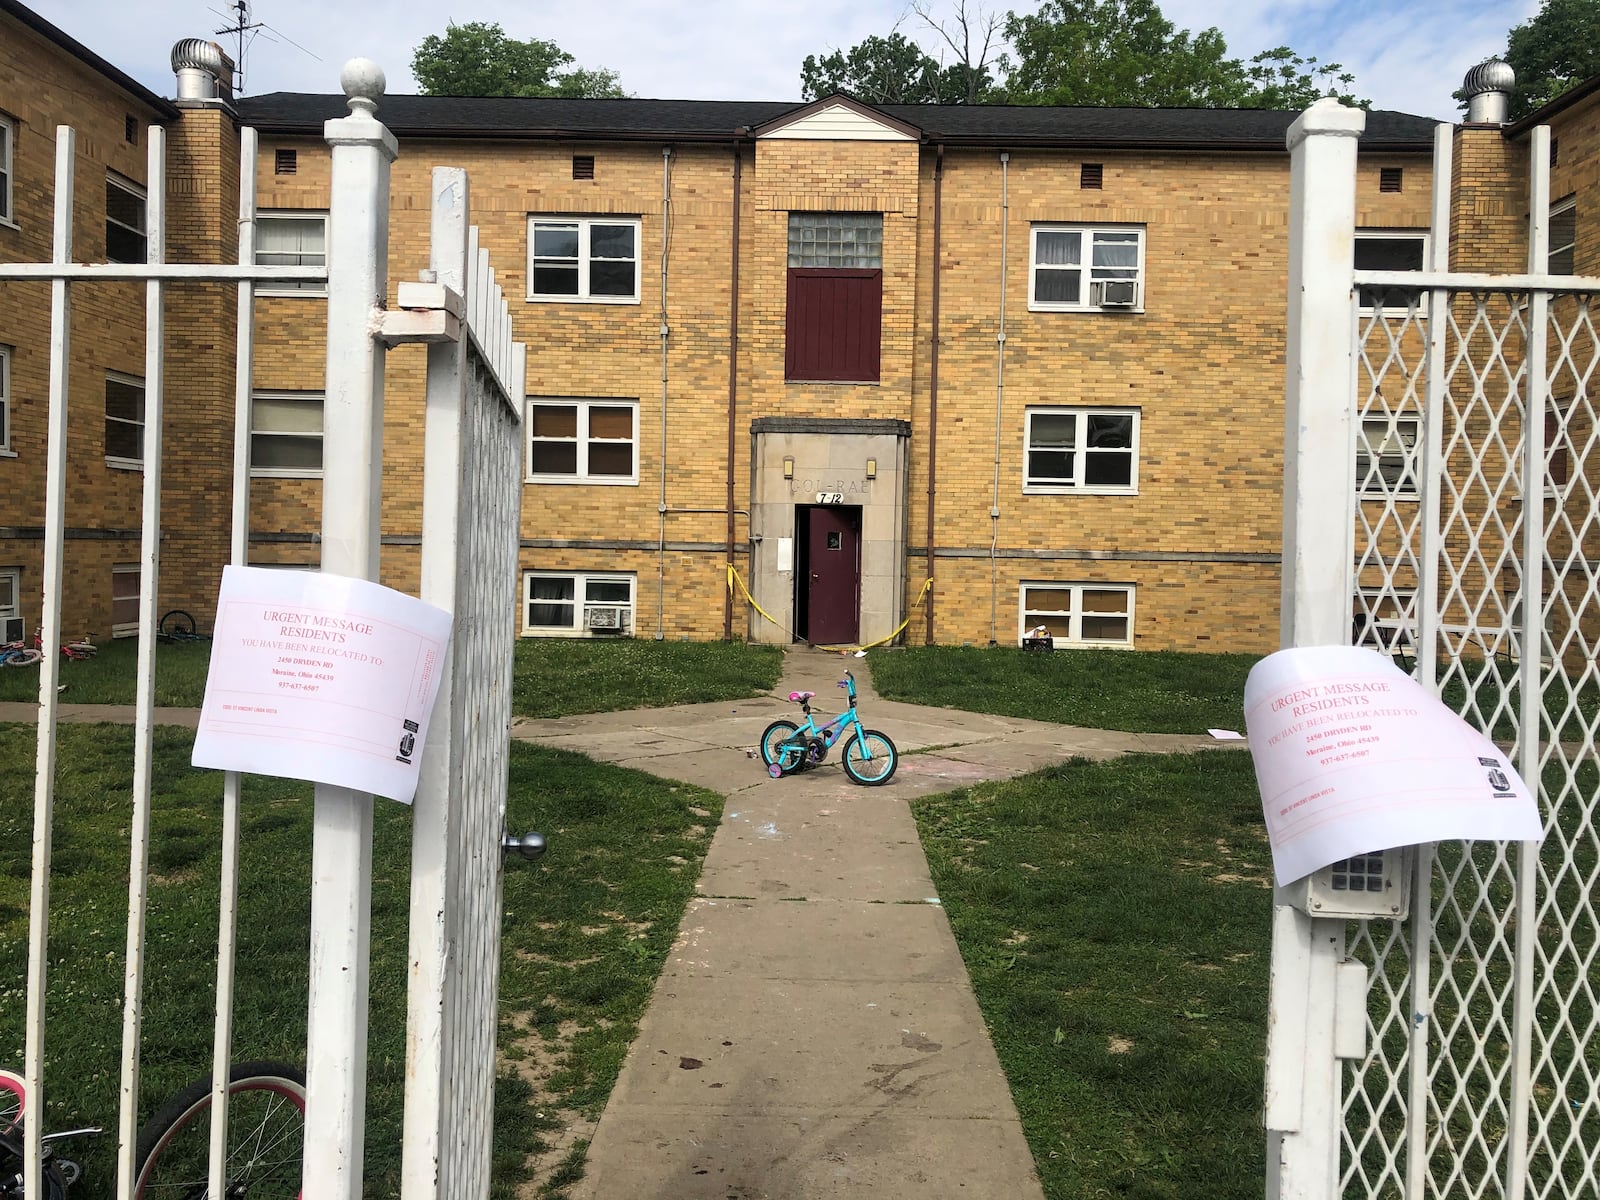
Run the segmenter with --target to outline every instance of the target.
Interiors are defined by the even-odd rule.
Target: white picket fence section
[[[247,562],[255,284],[326,283],[328,328],[324,444],[323,571],[377,579],[382,468],[384,351],[395,343],[428,341],[422,598],[456,613],[455,631],[416,798],[404,1189],[407,1199],[486,1197],[492,1129],[502,855],[520,507],[524,347],[513,340],[509,310],[467,219],[466,174],[453,168],[436,171],[431,282],[401,285],[401,308],[386,312],[390,167],[399,147],[374,114],[385,80],[375,65],[355,59],[342,74],[351,114],[326,126],[333,157],[329,266],[255,266],[257,137],[242,131],[238,264],[165,263],[165,130],[151,126],[147,180],[148,262],[140,264],[75,263],[72,240],[76,134],[64,126],[57,137],[54,248],[50,264],[0,263],[0,279],[51,280],[52,323],[41,637],[47,649],[60,644],[66,514],[69,335],[72,284],[92,280],[142,280],[147,288],[139,661],[130,826],[129,891],[117,1196],[131,1200],[137,1128],[154,714],[154,653],[159,575],[164,294],[172,282],[237,282],[238,293],[231,562]],[[318,784],[313,854],[312,943],[304,1197],[352,1200],[362,1192],[373,797]],[[31,1096],[43,1095],[59,658],[47,652],[40,667],[24,1077]],[[239,778],[224,774],[210,1195],[223,1195],[239,832]],[[43,1196],[41,1120],[26,1124],[25,1194]]]
[[[1292,206],[1292,240],[1312,248],[1291,265],[1291,312],[1298,301],[1303,321],[1291,320],[1285,645],[1351,639],[1406,658],[1419,678],[1470,722],[1508,746],[1543,810],[1543,843],[1446,842],[1419,847],[1408,920],[1327,921],[1276,907],[1268,1070],[1269,1196],[1327,1200],[1575,1200],[1600,1194],[1600,915],[1600,778],[1595,749],[1600,723],[1600,457],[1594,388],[1600,345],[1594,314],[1600,279],[1547,275],[1549,129],[1531,133],[1528,274],[1495,276],[1448,273],[1452,130],[1443,126],[1436,141],[1432,262],[1420,274],[1352,271],[1354,155],[1335,143],[1351,134],[1324,126],[1360,118],[1311,110],[1311,134],[1292,151],[1303,186]],[[1359,962],[1367,978],[1364,1052],[1341,1060],[1332,1044],[1334,969]],[[1383,289],[1387,301],[1362,310],[1358,289]],[[1297,374],[1309,344],[1323,357]],[[1289,570],[1291,549],[1305,556],[1305,569]]]

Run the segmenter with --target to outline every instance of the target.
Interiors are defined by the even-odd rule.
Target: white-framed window
[[[259,477],[321,478],[323,465],[323,394],[292,392],[256,392],[252,398],[251,452],[251,475]]]
[[[111,594],[112,638],[138,636],[140,632],[139,619],[141,568],[139,564],[113,564],[111,579]]]
[[[1355,234],[1354,269],[1391,272],[1398,271],[1423,271],[1428,258],[1429,235],[1422,230],[1357,230]],[[1402,289],[1386,289],[1362,285],[1358,290],[1361,313],[1371,313],[1379,311],[1387,315],[1404,316],[1414,292]],[[1424,294],[1418,296],[1419,313],[1426,314],[1428,297]]]
[[[1388,497],[1417,499],[1420,460],[1419,445],[1422,418],[1418,414],[1365,416],[1361,421],[1356,444],[1356,477],[1358,494],[1363,498],[1380,499]]]
[[[15,217],[13,207],[13,172],[14,150],[17,126],[15,120],[3,112],[0,112],[0,224],[15,225]]]
[[[280,212],[262,212],[257,216],[255,264],[267,266],[302,266],[327,267],[327,214],[322,212]],[[258,285],[256,291],[262,295],[326,295],[326,283],[315,281],[299,282],[276,282]]]
[[[528,482],[555,483],[638,484],[638,455],[637,450],[638,402],[628,399],[528,398],[525,422],[528,433],[527,476]]]
[[[640,298],[639,264],[641,223],[637,218],[529,217],[529,299],[543,301],[573,301],[607,303],[638,303]]]
[[[1056,645],[1109,646],[1129,646],[1133,645],[1134,587],[1130,585],[1083,583],[1024,582],[1020,585],[1018,638],[1043,625]]]
[[[1576,207],[1575,197],[1570,197],[1551,206],[1549,214],[1547,273],[1554,275],[1571,275],[1575,273]]]
[[[141,378],[117,373],[107,373],[105,388],[104,455],[108,465],[119,468],[138,469],[142,467],[145,411],[145,385]]]
[[[148,229],[146,217],[146,192],[143,187],[122,177],[108,173],[106,183],[106,248],[108,261],[119,263],[145,263],[148,259]]]
[[[1029,308],[1036,311],[1142,311],[1145,229],[1141,226],[1099,226],[1036,224],[1031,230]]]
[[[0,345],[0,456],[14,456],[10,441],[11,389],[10,375],[12,348],[6,345]]]
[[[0,642],[21,641],[23,636],[21,606],[20,567],[0,567]]]
[[[529,571],[524,573],[524,612],[523,633],[531,635],[582,637],[631,636],[634,632],[636,578],[633,574],[610,572],[575,572]]]
[[[1137,465],[1140,410],[1129,408],[1098,408],[1036,407],[1025,411],[1024,491],[1028,493],[1079,492],[1105,494],[1135,494],[1137,490]]]

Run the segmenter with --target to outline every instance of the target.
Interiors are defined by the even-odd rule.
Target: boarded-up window
[[[844,269],[790,268],[788,282],[785,379],[793,380],[876,382],[880,376],[882,269]]]
[[[786,348],[786,380],[869,382],[880,379],[883,215],[876,213],[790,213],[789,224]]]

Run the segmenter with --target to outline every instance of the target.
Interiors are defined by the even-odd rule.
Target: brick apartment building
[[[466,167],[474,216],[529,350],[521,577],[506,595],[524,634],[872,642],[906,622],[909,642],[1014,644],[1021,631],[1043,623],[1062,645],[1267,651],[1278,635],[1290,112],[865,105],[843,95],[812,103],[385,97],[377,112],[401,142],[392,180],[389,286],[426,266],[431,167]],[[79,260],[139,253],[143,129],[155,121],[169,130],[169,261],[233,261],[239,126],[258,129],[258,261],[317,263],[326,252],[329,160],[321,123],[345,113],[343,96],[279,94],[178,100],[157,97],[14,1],[0,0],[0,261],[48,259],[54,126],[78,127]],[[143,377],[142,292],[137,284],[74,285],[67,631],[130,633],[137,576],[139,387]],[[207,616],[227,547],[233,415],[233,288],[175,284],[169,289],[162,604]],[[323,308],[314,289],[261,289],[255,310],[250,561],[315,567],[320,498]],[[0,614],[36,618],[43,508],[50,285],[0,282]],[[1420,269],[1429,233],[1433,121],[1371,111],[1358,150],[1358,266]],[[1529,122],[1457,128],[1452,267],[1525,270]],[[419,566],[423,352],[407,346],[387,357],[383,581],[411,591]],[[1545,110],[1561,149],[1553,181],[1569,269],[1594,270],[1595,240],[1575,216],[1595,189],[1597,112],[1590,87]],[[730,565],[762,610],[727,588]]]

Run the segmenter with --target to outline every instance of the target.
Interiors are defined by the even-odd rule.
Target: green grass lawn
[[[527,1162],[568,1114],[598,1117],[677,928],[722,808],[720,796],[554,750],[513,744],[508,824],[515,831],[538,829],[550,838],[550,852],[539,864],[512,863],[504,879],[501,1047],[507,1065],[497,1090],[495,1196],[512,1197],[528,1176]],[[46,1090],[50,1129],[116,1122],[132,736],[128,726],[66,726],[60,732],[48,988]],[[146,986],[141,1117],[148,1117],[167,1095],[210,1069],[221,775],[188,767],[191,733],[158,729],[151,850],[150,957]],[[302,782],[251,777],[246,780],[243,813],[235,1057],[303,1060],[305,1040],[312,786]],[[398,1196],[399,1133],[403,1083],[410,823],[407,807],[379,800],[375,812],[366,1194]],[[32,726],[0,726],[0,1064],[19,1070],[23,1050],[35,737]],[[110,1195],[114,1138],[75,1146],[93,1181],[85,1195]]]
[[[1006,783],[989,784],[912,802],[930,866],[1013,1093],[1049,1200],[1236,1200],[1263,1192],[1264,1149],[1260,1118],[1269,962],[1270,856],[1248,753],[1216,751],[1182,756],[1132,756],[1098,764],[1078,760]]]
[[[1012,647],[914,647],[868,652],[875,690],[886,699],[1088,727],[1151,733],[1200,733],[1215,726],[1243,731],[1242,699],[1246,675],[1261,656],[1157,651],[1081,650],[1035,653]]]
[[[103,643],[94,658],[80,661],[62,658],[58,681],[65,686],[59,695],[63,703],[134,704],[139,640],[132,637]],[[209,661],[211,642],[156,643],[156,703],[160,707],[198,707],[202,702]],[[0,667],[0,701],[38,702],[39,668],[32,666],[24,668]]]
[[[683,642],[520,639],[516,644],[513,704],[516,716],[546,717],[744,698],[772,690],[782,667],[782,647],[720,642]],[[92,661],[61,661],[62,702],[127,705],[134,703],[138,640],[122,639],[105,644]],[[211,643],[157,643],[156,704],[165,707],[199,707],[203,700]],[[38,668],[0,668],[0,701],[38,702]]]

